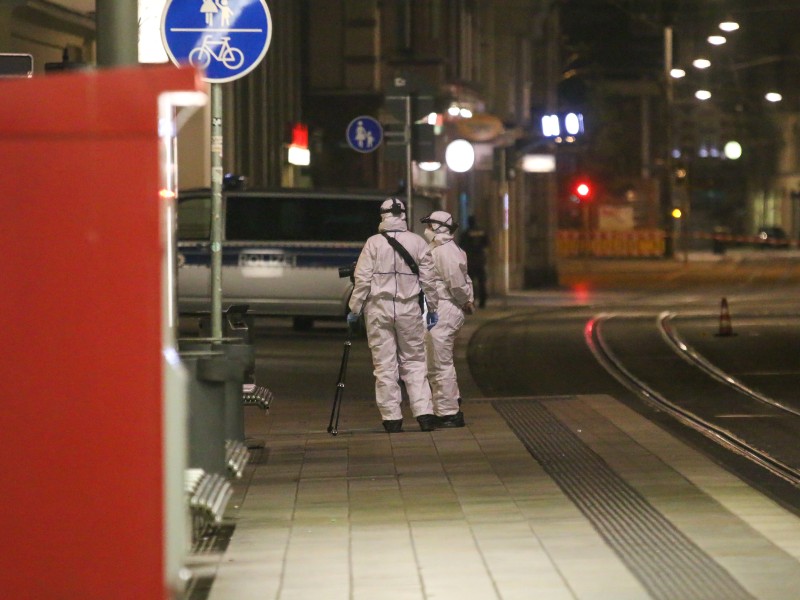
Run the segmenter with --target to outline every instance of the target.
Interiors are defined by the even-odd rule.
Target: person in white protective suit
[[[424,292],[428,307],[427,324],[429,330],[435,326],[438,320],[437,308],[438,300],[433,262],[426,242],[422,237],[408,230],[404,205],[398,198],[390,198],[381,203],[379,233],[367,239],[354,269],[354,287],[349,303],[348,323],[355,323],[363,310],[374,367],[376,401],[386,432],[393,433],[402,431],[401,390],[399,380],[403,381],[408,395],[411,411],[422,431],[432,431],[435,427],[431,390],[426,376],[425,329],[420,302],[420,289]],[[387,237],[394,238],[408,254],[408,259],[416,264],[410,265],[398,250],[393,247]]]
[[[434,260],[437,290],[439,298],[438,312],[439,316],[437,327],[426,335],[426,346],[428,366],[428,378],[432,387],[434,409],[437,420],[437,427],[465,427],[464,414],[460,409],[461,398],[454,361],[454,348],[456,337],[465,320],[465,314],[473,314],[475,310],[472,281],[468,274],[467,258],[465,252],[455,243],[453,234],[458,227],[451,215],[444,211],[435,211],[420,221],[428,225],[424,233]]]

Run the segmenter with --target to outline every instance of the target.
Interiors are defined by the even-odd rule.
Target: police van
[[[380,221],[379,206],[388,195],[380,192],[296,189],[228,190],[223,193],[222,228],[222,309],[237,304],[246,304],[250,315],[292,317],[295,329],[309,329],[316,319],[344,319],[352,286],[347,270],[354,265],[367,238],[376,233]],[[178,303],[181,315],[204,314],[210,310],[210,278],[211,192],[207,189],[181,191],[178,201]],[[430,208],[430,202],[414,200],[414,215],[425,215]]]

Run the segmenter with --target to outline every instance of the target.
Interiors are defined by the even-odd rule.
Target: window
[[[303,197],[239,196],[232,195],[227,197],[226,218],[226,240],[233,241],[363,242],[378,230],[380,200],[371,201],[360,199]]]
[[[203,197],[189,198],[179,201],[178,226],[178,240],[209,240],[211,232],[211,200],[210,196]]]

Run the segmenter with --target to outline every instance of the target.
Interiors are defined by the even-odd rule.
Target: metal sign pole
[[[232,6],[209,3],[211,9],[207,10],[206,2],[187,2],[183,0],[165,0],[166,4],[162,15],[161,30],[163,44],[171,61],[178,65],[186,63],[204,71],[203,80],[211,84],[211,236],[210,260],[211,338],[222,339],[222,190],[223,178],[222,155],[223,136],[222,125],[222,92],[219,84],[241,78],[251,72],[263,59],[269,47],[272,33],[272,20],[266,0],[249,0]]]
[[[222,338],[222,197],[223,172],[222,161],[223,132],[222,119],[222,92],[220,84],[211,84],[211,242],[211,266],[210,270],[211,300],[211,337],[217,339]]]
[[[412,98],[410,94],[405,95],[405,129],[404,133],[406,161],[406,214],[409,225],[409,229],[412,230],[414,225],[412,200],[413,196],[413,175],[412,152]]]

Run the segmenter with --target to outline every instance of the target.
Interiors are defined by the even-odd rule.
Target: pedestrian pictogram
[[[374,151],[381,144],[383,137],[383,130],[381,124],[374,118],[367,116],[359,116],[352,120],[348,126],[346,132],[346,136],[349,146],[358,152],[367,153]]]
[[[176,64],[188,63],[204,70],[206,81],[216,83],[231,81],[244,76],[257,66],[267,52],[271,39],[272,29],[270,13],[265,0],[168,0],[162,19],[162,39],[170,59]]]

